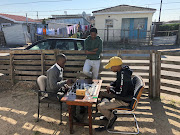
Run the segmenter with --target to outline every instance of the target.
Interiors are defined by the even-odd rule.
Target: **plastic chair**
[[[131,106],[125,107],[120,107],[112,109],[112,113],[116,114],[117,115],[126,114],[126,115],[128,114],[133,115],[134,118],[137,131],[138,132],[132,132],[120,131],[116,131],[108,129],[106,130],[110,133],[114,133],[129,134],[138,134],[139,132],[139,128],[138,123],[136,119],[136,117],[134,113],[134,112],[136,109],[141,96],[144,88],[145,88],[145,85],[141,77],[139,76],[134,76],[132,80],[134,85],[135,86],[133,99],[130,105]],[[109,120],[107,127],[108,127],[110,121]]]
[[[50,92],[47,92],[46,89],[47,81],[47,77],[43,75],[42,75],[38,77],[37,80],[38,85],[40,89],[39,91],[38,89],[38,116],[37,123],[39,120],[39,116],[40,104],[43,103],[47,103],[49,108],[49,104],[59,104],[60,106],[60,124],[62,124],[62,102],[60,101],[61,99],[64,95],[65,94],[61,95]],[[59,99],[55,100],[53,100],[49,98],[48,99],[48,94],[49,94],[53,95],[58,96]]]

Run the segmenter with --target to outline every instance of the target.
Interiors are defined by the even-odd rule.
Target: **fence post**
[[[156,51],[155,60],[156,60],[155,67],[156,72],[155,70],[156,80],[156,91],[155,95],[157,95],[154,97],[159,98],[160,98],[160,93],[161,79],[161,52],[160,51]]]
[[[155,99],[159,99],[160,97],[160,88],[161,80],[160,82],[161,74],[161,52],[155,51],[151,51],[150,58],[149,79],[149,98]]]
[[[10,55],[10,76],[12,78],[10,78],[13,86],[15,83],[14,69],[14,52],[13,54],[11,50]]]
[[[150,58],[149,63],[150,61],[149,65],[150,63],[149,68],[149,98],[152,98],[153,96],[153,91],[152,93],[153,89],[153,65],[154,65],[153,61],[154,57],[153,59],[154,55],[154,51],[152,49],[150,52]]]
[[[46,74],[45,73],[45,60],[43,51],[40,51],[41,55],[41,67],[42,75]]]

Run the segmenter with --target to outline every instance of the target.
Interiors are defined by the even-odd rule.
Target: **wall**
[[[110,14],[112,15],[95,15],[95,27],[98,29],[105,29],[105,19],[113,19],[113,28],[108,28],[111,29],[121,29],[122,25],[122,18],[148,18],[147,27],[148,32],[150,29],[150,27],[152,23],[152,13],[147,14],[147,13],[145,14],[122,14],[116,15]],[[98,33],[101,38],[104,39],[104,33],[103,31],[99,31]],[[121,31],[118,31],[114,33],[115,35],[119,36],[121,35]]]
[[[8,45],[25,45],[27,43],[26,40],[27,31],[25,31],[25,27],[24,29],[22,24],[16,24],[11,26],[5,27],[3,27],[2,30],[3,30],[7,46]]]

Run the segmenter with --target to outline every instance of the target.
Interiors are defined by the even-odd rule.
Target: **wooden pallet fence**
[[[67,61],[64,72],[64,79],[75,79],[79,77],[79,71],[83,71],[83,67],[86,57],[83,51],[77,51],[47,50],[30,51],[28,50],[14,50],[12,51],[0,51],[1,52],[10,54],[8,56],[0,57],[0,70],[4,71],[1,73],[7,73],[12,81],[14,83],[18,81],[36,81],[37,77],[42,74],[46,75],[46,71],[55,63],[56,56],[60,53],[64,53],[67,57]],[[100,77],[103,81],[102,89],[104,89],[112,81],[116,79],[116,74],[109,70],[103,68],[108,62],[110,58],[114,56],[118,56],[122,58],[124,65],[128,65],[133,71],[133,75],[141,75],[146,84],[146,88],[149,92],[152,98],[160,95],[157,94],[160,82],[157,87],[156,82],[159,75],[152,76],[153,71],[152,70],[159,66],[159,61],[155,62],[155,57],[160,55],[156,51],[138,50],[107,50],[103,52],[101,59],[100,73]],[[149,86],[152,85],[153,87]],[[154,56],[154,58],[151,57]],[[157,73],[157,71],[154,72]]]
[[[160,89],[162,93],[165,93],[174,95],[178,95],[180,96],[180,67],[179,69],[180,65],[180,52],[162,52],[161,55],[162,55],[161,62],[161,89]],[[168,61],[167,58],[165,61],[164,57],[168,57]]]

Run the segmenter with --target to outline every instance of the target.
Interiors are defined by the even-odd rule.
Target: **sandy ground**
[[[63,104],[63,124],[59,126],[59,113],[58,106],[52,105],[48,108],[47,104],[42,104],[41,106],[40,113],[41,117],[39,122],[36,122],[37,114],[37,94],[31,90],[37,88],[35,84],[36,83],[20,82],[13,86],[8,81],[4,80],[0,80],[0,135],[44,135],[48,134],[59,135],[69,135],[69,128],[67,108],[66,104]],[[174,135],[172,134],[179,135],[180,133],[180,101],[179,97],[174,97],[165,94],[161,94],[161,100],[156,100],[154,101],[149,99],[147,94],[145,92],[141,99],[136,111],[136,115],[140,129],[140,134],[147,135]],[[117,120],[113,128],[117,130],[128,131],[135,131],[133,119],[127,116],[120,116]],[[94,131],[94,128],[99,127],[97,126],[104,123],[107,121],[100,121],[99,119],[100,113],[95,113],[95,108],[93,108],[93,135],[103,135],[109,133],[105,131],[99,133]],[[88,127],[74,126],[74,135],[88,135],[89,131]],[[87,115],[83,115],[84,121],[87,121]]]

